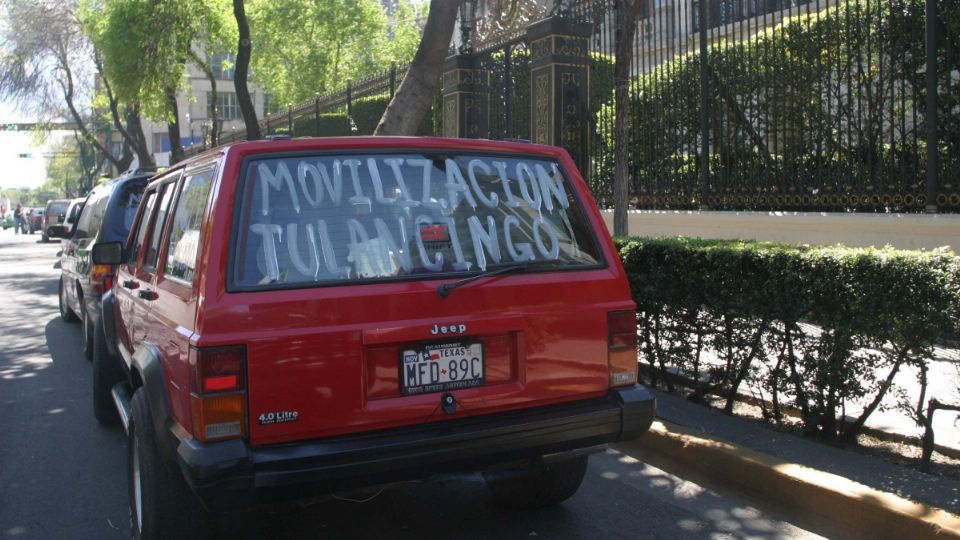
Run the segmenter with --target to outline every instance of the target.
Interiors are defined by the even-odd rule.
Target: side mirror
[[[93,263],[98,265],[105,264],[113,265],[120,264],[123,260],[123,246],[121,242],[108,242],[106,243],[98,243],[93,246],[92,251],[92,257]]]

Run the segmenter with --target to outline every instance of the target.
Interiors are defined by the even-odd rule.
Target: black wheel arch
[[[115,319],[115,307],[116,299],[112,290],[106,292],[101,299],[101,310],[100,317],[103,322],[107,348],[111,355],[120,358],[121,355],[118,349]]]
[[[177,446],[180,442],[172,432],[174,421],[170,411],[170,405],[166,390],[166,376],[161,354],[158,348],[154,344],[144,343],[134,353],[130,368],[130,381],[133,392],[142,388],[149,411],[154,431],[157,437],[158,450],[162,458],[169,464],[173,464],[176,458]]]

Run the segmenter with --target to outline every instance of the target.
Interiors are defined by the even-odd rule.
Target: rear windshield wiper
[[[498,275],[525,271],[529,269],[540,269],[546,267],[552,267],[563,266],[551,261],[542,261],[529,263],[509,265],[487,271],[450,283],[440,285],[437,289],[437,293],[440,298],[447,298],[451,290],[468,284],[480,279]]]

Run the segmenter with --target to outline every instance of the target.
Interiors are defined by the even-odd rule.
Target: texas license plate
[[[475,387],[484,385],[484,364],[483,347],[481,343],[454,342],[454,343],[428,344],[419,349],[405,349],[401,355],[401,392],[405,395],[410,395]]]

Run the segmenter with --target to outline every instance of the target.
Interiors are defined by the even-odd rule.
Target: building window
[[[233,54],[229,53],[222,53],[211,56],[209,62],[215,77],[221,80],[232,80],[234,76],[235,66],[235,58]]]
[[[237,101],[236,94],[232,92],[217,92],[217,104],[219,115],[219,119],[226,121],[240,118],[240,113]],[[212,111],[213,99],[212,92],[207,92],[207,112],[208,118],[213,118],[213,109]]]
[[[170,151],[169,137],[168,133],[153,133],[153,153],[159,153],[166,152]]]

